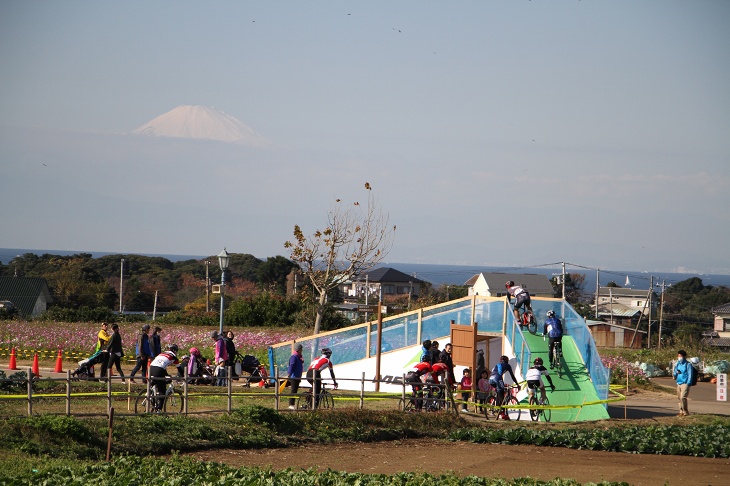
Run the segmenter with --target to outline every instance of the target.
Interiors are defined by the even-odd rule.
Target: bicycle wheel
[[[510,395],[504,402],[505,408],[505,412],[509,415],[511,420],[519,420],[521,415],[521,408],[511,408],[520,405],[516,397]]]
[[[170,413],[177,414],[182,413],[184,401],[182,393],[179,391],[174,391],[171,395],[167,396],[163,404],[163,410]]]
[[[548,408],[541,410],[541,414],[544,421],[546,422],[550,422],[551,416],[551,410]],[[542,404],[546,406],[549,406],[549,401],[547,397],[546,397]]]
[[[532,409],[532,407],[529,411],[530,417],[532,421],[536,421],[540,418],[539,417],[541,411],[537,409]],[[534,405],[538,405],[537,400],[533,394],[529,399],[529,403],[531,406]]]
[[[329,391],[323,391],[320,396],[318,407],[320,409],[334,409],[334,401],[333,397]]]
[[[134,411],[135,414],[142,414],[147,413],[147,399],[146,390],[144,390],[139,392],[139,393],[135,400]],[[153,407],[150,407],[151,412]]]
[[[414,403],[413,398],[402,398],[400,399],[399,400],[399,410],[405,412],[412,412],[416,411],[416,408]]]
[[[486,418],[489,419],[489,417],[496,418],[499,413],[499,409],[497,406],[496,396],[491,395],[487,398],[486,405],[484,408],[484,413]]]
[[[297,409],[304,410],[312,410],[312,393],[305,393],[297,398]]]
[[[535,318],[533,314],[529,312],[528,317],[527,328],[529,332],[533,335],[535,335],[537,331],[537,323]]]

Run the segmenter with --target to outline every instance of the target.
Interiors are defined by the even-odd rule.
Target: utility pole
[[[207,314],[210,310],[210,288],[209,269],[210,262],[208,260],[205,261],[206,271],[206,281],[205,279],[206,285],[206,312]]]
[[[369,275],[366,274],[365,287],[365,305],[367,306],[369,302]],[[369,323],[369,314],[367,311],[365,314],[365,321]]]
[[[155,293],[154,303],[153,310],[152,320],[155,321],[156,319],[156,312],[158,297],[158,290],[156,290]]]
[[[121,261],[120,278],[120,292],[119,309],[119,313],[121,314],[123,310],[123,279],[124,263],[125,261],[122,257]]]
[[[597,269],[596,272],[596,285],[595,306],[595,319],[598,319],[598,315],[599,295],[600,290],[599,277],[599,269]]]
[[[613,306],[612,289],[613,288],[609,287],[609,295],[610,305],[611,321],[611,325],[613,325],[614,314],[613,313]]]
[[[653,286],[654,288],[653,279],[653,275],[650,278],[650,286],[648,296],[648,318],[647,322],[648,326],[648,339],[647,348],[650,349],[651,347],[651,328],[652,308],[652,304]]]
[[[661,287],[662,289],[660,304],[659,319],[658,349],[662,349],[661,348],[662,326],[663,318],[664,294],[665,290],[665,280],[663,279]]]
[[[565,281],[566,277],[565,266],[565,262],[562,262],[562,275],[561,279],[562,283],[562,298],[564,302],[566,297],[565,290]]]

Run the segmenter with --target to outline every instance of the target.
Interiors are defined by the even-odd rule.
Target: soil
[[[730,459],[716,459],[681,456],[644,455],[567,449],[547,447],[480,444],[422,439],[374,443],[346,443],[310,446],[298,448],[255,450],[223,450],[198,452],[191,455],[203,460],[221,462],[235,467],[246,466],[271,467],[275,469],[316,469],[322,471],[328,469],[375,474],[391,474],[404,471],[429,473],[433,475],[450,472],[463,477],[470,475],[507,478],[530,477],[545,480],[556,478],[571,478],[580,482],[621,481],[637,485],[725,485],[730,472]]]
[[[283,449],[249,450],[223,450],[198,452],[191,455],[203,460],[221,462],[233,466],[258,466],[279,469],[328,469],[375,474],[391,474],[405,471],[438,474],[450,472],[463,477],[470,475],[505,478],[530,477],[542,480],[557,478],[573,479],[582,483],[603,481],[624,482],[635,485],[726,485],[730,476],[730,459],[718,459],[681,456],[646,455],[515,445],[478,444],[427,439],[376,443],[343,443]],[[666,386],[666,391],[633,390],[627,394],[627,401],[610,404],[608,408],[612,420],[640,423],[662,420],[676,420],[677,401],[670,378],[658,384]],[[714,385],[704,384],[693,388],[690,397],[690,412],[723,416],[730,415],[730,403],[716,401]]]

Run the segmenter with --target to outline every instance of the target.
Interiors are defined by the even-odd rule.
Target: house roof
[[[366,274],[370,282],[382,283],[403,282],[423,283],[424,281],[416,277],[388,267],[381,267],[364,273],[361,278],[362,279]]]
[[[618,303],[614,302],[613,304],[608,303],[604,304],[600,304],[598,307],[598,315],[620,317],[633,317],[638,314],[642,314],[642,312],[634,308]]]
[[[32,315],[39,296],[44,293],[48,303],[52,302],[52,297],[45,278],[7,277],[0,277],[0,300],[8,300],[15,306],[22,315]]]
[[[730,303],[726,303],[716,307],[712,309],[712,312],[716,314],[721,313],[730,313]]]
[[[704,337],[701,341],[704,345],[723,347],[730,347],[730,338],[712,337]]]
[[[464,284],[472,287],[476,283],[480,275],[483,275],[490,292],[504,294],[506,291],[505,284],[508,280],[512,280],[517,284],[522,286],[529,291],[531,295],[542,294],[547,294],[552,295],[554,292],[552,285],[546,275],[540,274],[515,274],[495,272],[483,272],[472,277]]]
[[[616,287],[608,287],[600,286],[599,289],[599,295],[603,296],[628,297],[637,297],[646,298],[648,293],[648,289],[636,289]]]

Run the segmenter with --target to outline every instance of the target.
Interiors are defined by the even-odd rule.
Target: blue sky
[[[532,1],[506,2],[164,2],[0,2],[0,168],[0,203],[5,210],[0,247],[178,254],[217,254],[221,248],[262,257],[287,254],[283,246],[297,223],[309,234],[322,225],[335,199],[363,200],[367,180],[398,230],[388,261],[400,262],[520,266],[563,261],[603,268],[730,273],[730,91],[730,2],[713,1]],[[242,120],[273,143],[268,149],[244,149],[217,142],[141,138],[128,132],[179,105],[212,105]]]

